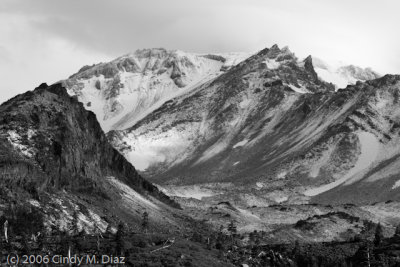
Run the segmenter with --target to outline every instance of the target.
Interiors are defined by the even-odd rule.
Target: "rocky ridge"
[[[143,49],[116,59],[110,62],[83,67],[76,73],[63,82],[71,95],[76,95],[81,102],[85,104],[86,109],[94,111],[102,127],[106,132],[113,129],[122,129],[132,126],[135,122],[149,113],[166,101],[188,90],[197,84],[211,79],[220,74],[222,70],[227,70],[236,62],[236,58],[241,58],[242,54],[214,55],[200,55],[187,53],[179,51],[170,51],[160,48],[155,49]]]
[[[141,213],[146,210],[152,214],[151,220],[160,228],[178,225],[175,217],[179,218],[178,205],[155,186],[140,176],[132,165],[116,150],[109,144],[105,135],[96,119],[94,113],[85,110],[82,104],[75,98],[70,97],[60,83],[49,86],[43,84],[34,90],[17,96],[4,103],[0,107],[0,169],[1,199],[0,212],[12,205],[24,205],[40,209],[48,227],[54,226],[60,228],[68,227],[75,216],[79,217],[79,225],[87,231],[104,231],[109,224],[115,228],[120,219],[132,227],[140,227]],[[161,217],[166,218],[162,222]]]

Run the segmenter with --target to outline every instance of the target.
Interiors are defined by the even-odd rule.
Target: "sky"
[[[398,28],[400,24],[400,1],[393,0],[237,0],[91,0],[0,0],[0,103],[15,95],[33,89],[43,82],[52,83],[68,77],[79,70],[82,66],[111,60],[124,54],[143,48],[161,47],[199,53],[252,52],[277,44],[281,47],[288,46],[300,59],[309,55],[316,56],[328,62],[341,61],[365,67],[370,67],[382,74],[391,73],[400,73],[400,36]]]

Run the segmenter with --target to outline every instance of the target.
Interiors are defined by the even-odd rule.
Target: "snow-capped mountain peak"
[[[375,79],[381,76],[376,72],[370,68],[363,68],[353,65],[342,62],[336,62],[328,63],[318,58],[313,57],[314,67],[320,79],[324,80],[324,81],[333,83],[335,85],[336,89],[340,88],[344,88],[348,85],[354,84],[358,81],[365,81]]]
[[[169,50],[162,48],[153,48],[149,49],[140,49],[107,62],[84,67],[63,82],[71,95],[76,95],[86,108],[94,112],[105,131],[127,129],[161,106],[165,102],[190,91],[198,86],[216,78],[253,55],[253,53],[223,53],[201,54],[189,53],[178,50]],[[351,65],[338,65],[333,67],[319,59],[310,56],[304,60],[299,60],[287,46],[282,48],[275,44],[271,48],[265,49],[265,59],[263,63],[269,70],[276,70],[284,66],[284,72],[289,70],[292,63],[301,68],[305,68],[311,75],[314,81],[322,80],[333,83],[337,89],[345,87],[349,84],[353,84],[358,80],[364,81],[378,77],[376,73],[370,69],[364,69]],[[290,76],[292,80],[286,83],[294,90],[302,93],[310,91],[301,88],[300,84],[296,84],[294,76],[286,73],[286,81]]]
[[[214,78],[237,62],[234,58],[240,54],[215,57],[188,53],[177,50],[168,50],[160,48],[138,50],[133,53],[125,55],[107,63],[101,63],[96,65],[83,67],[80,71],[64,81],[69,93],[77,96],[79,100],[85,104],[86,108],[94,112],[105,131],[113,129],[123,129],[131,126],[137,121],[157,108],[166,101],[193,88],[197,84],[202,83]]]

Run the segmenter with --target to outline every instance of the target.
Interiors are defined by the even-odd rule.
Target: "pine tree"
[[[122,222],[120,222],[117,229],[116,236],[116,251],[118,255],[123,255],[124,246],[123,242],[124,243],[123,239],[125,234],[124,225]]]
[[[234,236],[235,236],[237,232],[237,228],[233,221],[233,219],[228,225],[228,232],[230,233],[231,237],[231,244],[233,248],[234,242]]]
[[[108,224],[105,231],[105,236],[108,238],[112,237],[113,235],[111,223],[108,223]]]
[[[396,228],[395,232],[395,236],[399,236],[400,238],[400,223]]]
[[[148,215],[147,211],[145,211],[142,216],[142,224],[141,224],[143,232],[147,233],[148,229],[149,221],[148,217],[149,213]]]
[[[369,242],[371,241],[366,241],[359,249],[354,256],[354,258],[353,260],[355,264],[355,266],[365,266],[369,267],[374,263],[373,244]]]
[[[233,220],[229,223],[228,228],[229,233],[230,231],[231,236],[234,236],[237,232],[237,228],[233,221]]]
[[[300,244],[299,240],[296,240],[294,246],[293,251],[292,249],[292,253],[294,256],[297,255],[300,251]]]
[[[374,245],[376,246],[380,245],[384,237],[383,234],[383,230],[381,224],[379,223],[376,228],[375,232]]]
[[[78,216],[78,212],[75,210],[72,217],[71,228],[70,227],[71,232],[71,236],[72,235],[74,236],[79,234],[79,229],[78,222],[79,220]]]
[[[252,249],[255,243],[255,232],[250,232],[249,235],[249,244],[251,247]]]
[[[223,230],[223,226],[221,225],[218,233],[216,241],[216,246],[215,244],[216,249],[220,250],[224,250],[224,242],[225,240]]]

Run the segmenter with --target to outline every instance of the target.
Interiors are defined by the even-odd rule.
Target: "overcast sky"
[[[52,83],[67,77],[84,65],[107,61],[140,48],[163,47],[169,49],[176,49],[192,52],[253,52],[277,43],[281,47],[287,45],[299,58],[311,54],[328,61],[343,61],[366,67],[371,67],[382,74],[387,73],[400,73],[400,34],[398,28],[400,24],[400,1],[394,0],[247,0],[112,0],[0,0],[0,103],[16,94],[32,89],[42,82]]]

